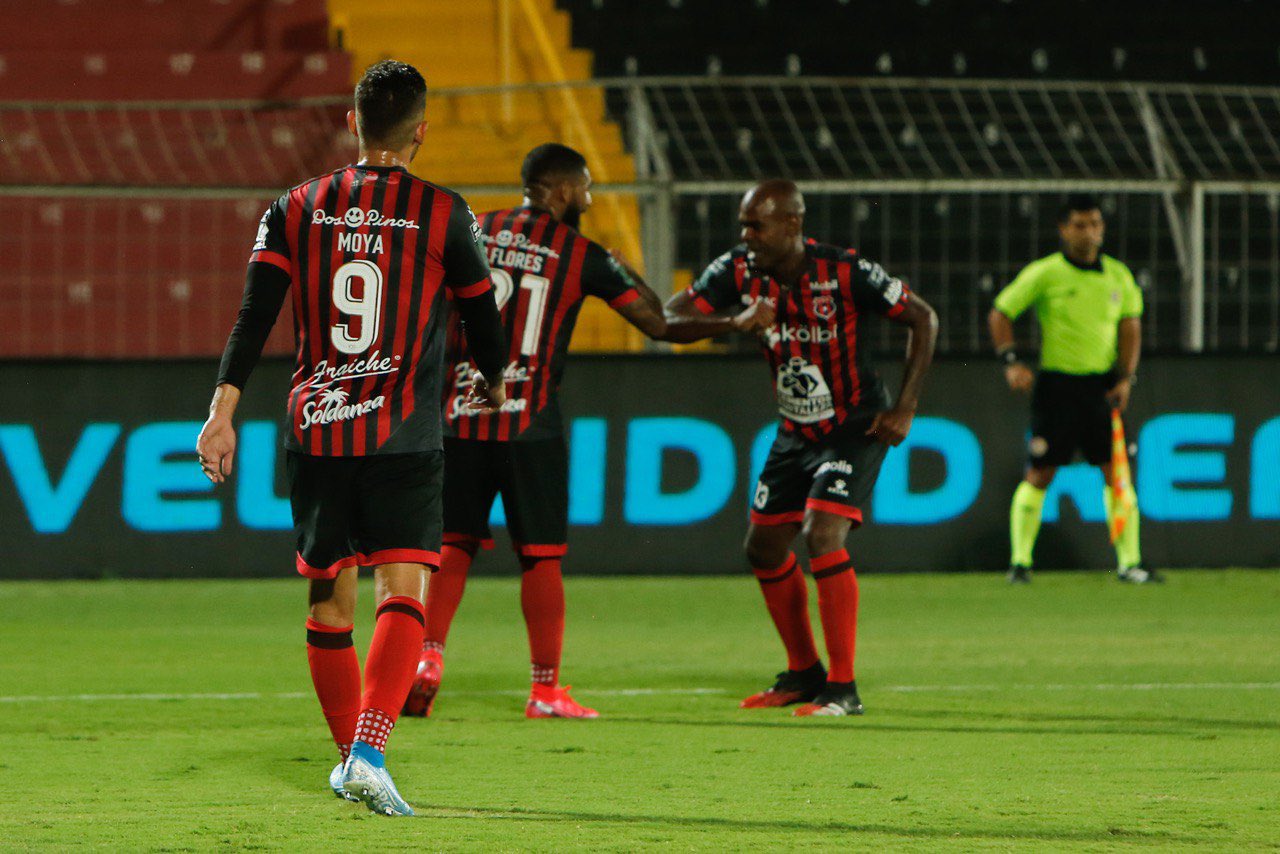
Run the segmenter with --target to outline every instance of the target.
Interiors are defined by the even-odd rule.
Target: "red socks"
[[[811,570],[818,587],[818,603],[829,660],[828,681],[841,683],[853,681],[858,599],[858,586],[855,572],[847,551],[842,550],[814,557],[811,561]]]
[[[565,600],[560,558],[526,558],[521,559],[523,570],[521,581],[521,604],[528,635],[531,660],[531,678],[533,683],[557,686],[565,625]]]
[[[819,660],[815,645],[809,618],[807,585],[794,553],[789,553],[781,566],[773,569],[754,569],[770,615],[786,649],[789,670],[803,670],[811,666]]]
[[[558,683],[565,619],[565,601],[560,559],[522,557],[521,562],[524,570],[521,582],[521,603],[529,639],[532,682],[554,686]],[[426,608],[426,620],[422,649],[442,651],[453,619],[463,596],[468,572],[479,544],[464,540],[443,545],[440,569],[431,576]]]
[[[375,628],[365,669],[365,683],[357,727],[362,737],[369,734],[374,739],[368,743],[380,750],[385,746],[385,741],[405,701],[412,683],[421,649],[425,614],[423,605],[410,596],[394,596],[386,599],[378,606]]]
[[[462,541],[443,545],[440,568],[430,576],[426,610],[424,649],[443,650],[452,621],[463,597],[468,571],[478,546],[476,542]]]
[[[352,639],[352,625],[342,628],[332,627],[307,619],[307,655],[313,682],[321,707],[341,756],[345,761],[355,734],[357,718],[361,705],[361,670]]]

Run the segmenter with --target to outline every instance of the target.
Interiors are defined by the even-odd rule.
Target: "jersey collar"
[[[1098,257],[1094,264],[1090,265],[1081,265],[1064,252],[1060,253],[1067,263],[1079,270],[1091,272],[1103,272],[1102,253],[1099,253]]]

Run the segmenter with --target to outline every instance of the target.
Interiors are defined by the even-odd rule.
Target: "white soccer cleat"
[[[358,802],[358,798],[346,791],[343,787],[343,781],[344,763],[340,762],[335,766],[330,775],[329,780],[329,784],[336,797],[349,801]]]
[[[414,811],[399,794],[383,763],[382,754],[362,742],[357,741],[352,747],[352,751],[343,768],[342,788],[363,803],[373,812],[389,816],[414,816]]]

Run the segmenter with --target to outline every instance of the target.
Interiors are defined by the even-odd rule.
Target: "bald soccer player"
[[[853,674],[859,585],[845,542],[851,530],[863,522],[863,511],[888,448],[902,442],[909,432],[937,336],[937,317],[931,307],[876,263],[846,249],[804,238],[804,199],[791,181],[769,180],[745,194],[739,212],[742,243],[712,262],[690,288],[670,299],[666,310],[674,317],[724,314],[761,298],[774,302],[776,321],[759,339],[775,378],[780,427],[753,495],[745,551],[787,655],[787,666],[769,689],[744,699],[743,708],[779,707],[803,702],[794,715],[840,716],[863,713]],[[894,403],[868,359],[864,322],[873,312],[909,327],[909,343],[902,386]],[[809,620],[807,584],[791,545],[801,533],[809,553],[830,667],[827,671],[817,652]]]

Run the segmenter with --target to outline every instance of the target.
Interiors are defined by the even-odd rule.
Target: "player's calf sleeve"
[[[359,662],[352,640],[352,625],[341,628],[324,625],[310,618],[306,621],[307,637],[307,654],[313,684],[322,710],[341,756],[345,760],[353,740],[361,703],[361,675]]]
[[[1117,560],[1119,568],[1129,568],[1141,564],[1141,555],[1139,531],[1140,527],[1140,513],[1138,508],[1137,497],[1131,485],[1127,492],[1130,510],[1124,528],[1114,544],[1117,556]],[[1104,485],[1104,504],[1108,526],[1112,524],[1114,512],[1114,499],[1111,489]]]
[[[1032,557],[1035,543],[1041,524],[1041,517],[1046,491],[1038,488],[1023,480],[1014,492],[1010,510],[1011,563],[1020,566],[1032,567]]]
[[[786,650],[789,670],[805,670],[819,660],[810,623],[808,604],[808,590],[804,575],[794,553],[789,553],[780,566],[770,569],[753,569],[763,595],[771,618]]]
[[[565,622],[565,599],[560,558],[525,558],[521,559],[523,571],[521,579],[521,604],[529,641],[532,682],[554,686],[558,684]]]
[[[819,609],[828,656],[828,682],[850,682],[854,680],[854,664],[858,599],[859,594],[856,574],[847,551],[843,550],[813,557],[811,561],[811,570],[817,585]]]
[[[426,619],[424,631],[424,649],[443,650],[451,624],[463,596],[468,572],[478,546],[475,542],[446,543],[441,549],[441,562],[438,570],[430,575],[426,605]]]
[[[424,606],[411,596],[392,596],[383,601],[377,609],[377,619],[365,669],[365,683],[355,737],[381,751],[410,690],[420,652],[424,618]]]

